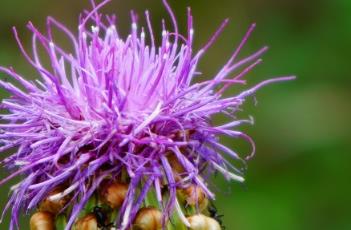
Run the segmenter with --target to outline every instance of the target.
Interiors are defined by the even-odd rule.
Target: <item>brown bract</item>
[[[53,214],[46,212],[45,212],[40,211],[34,214],[33,214],[30,220],[30,230],[54,230],[55,228],[55,222]]]
[[[128,184],[114,182],[116,183],[107,184],[106,187],[102,190],[101,194],[103,201],[107,204],[113,209],[115,209],[121,207],[125,199],[128,189]]]
[[[186,195],[186,200],[189,205],[192,205],[201,204],[205,201],[206,197],[206,196],[202,188],[198,186],[194,185],[190,185],[190,186],[183,190],[182,190],[185,195]]]
[[[172,169],[174,178],[177,182],[181,180],[182,179],[181,176],[185,171],[183,166],[180,163],[177,157],[172,153],[168,153],[167,156],[167,158]]]
[[[50,196],[52,196],[60,193],[64,191],[64,187],[58,187],[51,192],[50,192],[46,198],[41,202],[39,206],[39,210],[45,212],[49,212],[55,215],[57,215],[65,206],[69,201],[69,196],[65,196],[62,198],[58,200],[50,200]]]
[[[94,215],[95,214],[89,214],[85,216],[77,221],[75,225],[75,230],[98,230],[98,226],[97,221]]]
[[[218,222],[212,218],[206,216],[201,214],[199,214],[187,218],[190,224],[190,229],[193,230],[221,230],[221,228]]]
[[[146,207],[148,208],[144,208],[140,209],[138,213],[134,222],[133,229],[134,230],[158,230],[162,229],[162,214],[158,209],[151,207]]]

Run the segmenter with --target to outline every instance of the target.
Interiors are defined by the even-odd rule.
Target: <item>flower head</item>
[[[194,36],[193,21],[190,8],[188,12],[188,27],[186,36],[179,34],[175,17],[167,2],[163,1],[175,27],[170,31],[163,25],[160,45],[156,44],[149,13],[145,12],[147,29],[138,26],[137,17],[132,11],[132,22],[130,35],[125,38],[119,36],[114,16],[103,16],[98,11],[110,0],[106,0],[97,5],[92,0],[93,10],[81,15],[77,35],[49,16],[47,20],[47,32],[45,36],[30,21],[27,28],[33,33],[32,54],[26,52],[15,29],[14,33],[24,57],[37,70],[39,78],[34,81],[27,80],[10,68],[0,67],[1,71],[14,78],[22,87],[16,86],[8,82],[0,81],[0,86],[10,92],[11,97],[2,101],[1,107],[10,113],[1,115],[1,120],[7,122],[0,125],[1,152],[16,147],[16,151],[1,162],[14,172],[0,182],[2,184],[19,175],[25,175],[20,183],[12,188],[12,195],[5,209],[12,208],[11,229],[17,225],[20,209],[32,210],[45,200],[57,201],[68,197],[70,201],[60,211],[68,213],[66,229],[70,229],[87,203],[102,186],[113,183],[129,184],[124,199],[114,223],[122,230],[130,226],[150,193],[154,193],[164,221],[176,211],[185,225],[190,226],[177,200],[177,190],[195,186],[203,191],[206,198],[213,200],[214,196],[205,180],[206,174],[217,170],[228,179],[244,182],[242,171],[226,161],[226,155],[238,161],[245,161],[241,156],[219,142],[219,136],[224,135],[234,138],[242,138],[252,144],[253,150],[247,159],[254,153],[254,144],[250,137],[237,129],[239,125],[252,122],[252,120],[236,120],[234,116],[247,97],[263,86],[272,82],[289,80],[294,77],[283,77],[265,81],[236,95],[224,97],[223,93],[231,86],[245,83],[244,75],[261,62],[260,56],[266,51],[266,47],[239,61],[237,56],[253,30],[253,25],[228,61],[211,80],[194,79],[199,75],[197,64],[227,24],[227,19],[202,48],[194,53],[192,46]],[[52,33],[53,29],[59,30],[69,38],[73,47],[70,53],[59,46]],[[211,118],[217,114],[224,114],[232,119],[229,123],[217,126],[211,123]],[[46,50],[50,66],[42,64],[38,46]],[[57,187],[65,187],[61,192],[52,195],[52,190]]]

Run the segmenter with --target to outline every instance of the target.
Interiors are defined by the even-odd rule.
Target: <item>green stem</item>
[[[63,215],[60,215],[56,217],[56,229],[59,230],[64,230],[65,227],[67,222],[66,219],[67,218]]]

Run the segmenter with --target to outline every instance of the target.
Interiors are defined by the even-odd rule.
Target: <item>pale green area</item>
[[[351,195],[350,168],[351,155],[349,146],[351,138],[350,77],[351,25],[351,0],[224,0],[212,1],[178,0],[172,1],[182,29],[186,20],[186,6],[192,6],[194,14],[196,30],[196,48],[203,44],[222,19],[230,17],[231,23],[215,46],[210,49],[200,66],[205,77],[211,77],[228,57],[251,22],[257,22],[258,26],[243,54],[247,54],[262,45],[268,44],[271,48],[269,52],[264,58],[265,62],[248,76],[250,85],[269,77],[295,73],[299,78],[294,82],[270,86],[257,93],[258,105],[253,107],[255,101],[251,99],[240,116],[254,115],[256,124],[245,129],[257,141],[257,156],[250,162],[246,185],[226,184],[219,178],[216,184],[218,188],[218,209],[225,215],[224,220],[228,230],[294,230],[298,229],[315,230],[344,230],[351,229],[350,214]],[[29,19],[43,28],[45,15],[52,15],[74,28],[79,11],[89,0],[72,1],[68,0],[52,1],[44,0],[1,0],[0,5],[0,64],[11,65],[29,77],[35,77],[33,72],[21,57],[11,34],[11,25],[18,27],[26,43],[30,42],[29,32],[24,32],[25,24]],[[141,15],[143,9],[147,8],[151,10],[154,23],[158,34],[161,17],[167,17],[159,0],[143,0],[121,1],[115,0],[108,8],[109,12],[117,11],[123,35],[129,30],[128,9],[135,8]],[[228,140],[232,147],[245,152],[247,146]],[[7,198],[8,188],[2,186],[0,199],[2,205]],[[7,218],[0,229],[6,229]],[[227,189],[233,190],[228,194]]]

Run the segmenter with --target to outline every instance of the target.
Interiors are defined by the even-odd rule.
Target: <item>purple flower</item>
[[[252,139],[236,128],[245,123],[252,124],[252,120],[237,120],[234,116],[247,97],[251,96],[256,90],[269,83],[293,79],[295,77],[284,77],[267,80],[236,95],[222,97],[227,89],[237,84],[245,84],[244,76],[261,61],[260,57],[268,48],[263,48],[245,58],[239,60],[238,55],[255,26],[251,26],[244,38],[227,62],[211,80],[200,79],[197,64],[227,24],[227,19],[202,48],[194,53],[192,46],[194,34],[192,14],[189,8],[187,35],[180,35],[175,17],[166,0],[164,2],[172,20],[174,28],[172,32],[163,27],[160,46],[156,44],[149,14],[146,12],[147,29],[139,28],[136,14],[131,13],[132,22],[130,35],[125,38],[119,37],[114,16],[102,16],[98,10],[111,0],[106,0],[97,5],[93,2],[94,9],[81,15],[77,35],[51,17],[47,18],[47,34],[43,34],[29,21],[28,28],[32,33],[32,55],[26,52],[14,28],[14,33],[23,55],[37,71],[40,77],[34,81],[27,80],[10,68],[0,67],[1,71],[14,78],[20,86],[16,86],[8,82],[0,81],[0,86],[10,92],[11,97],[2,101],[1,108],[9,111],[1,116],[0,151],[16,148],[15,152],[0,162],[14,172],[0,182],[2,184],[19,175],[24,176],[20,183],[12,187],[12,194],[4,211],[12,209],[10,229],[18,228],[18,217],[21,210],[30,211],[39,205],[55,187],[66,185],[65,190],[51,199],[58,199],[69,194],[71,201],[62,211],[69,211],[69,217],[66,229],[70,228],[91,197],[104,182],[124,178],[129,184],[128,191],[115,223],[123,230],[130,225],[149,192],[154,192],[165,219],[177,211],[184,224],[188,224],[179,206],[176,190],[191,184],[199,186],[209,199],[214,199],[214,195],[209,188],[205,179],[208,174],[218,170],[227,180],[244,181],[242,172],[227,161],[226,155],[242,163],[254,154],[255,148]],[[221,135],[247,140],[252,146],[252,153],[244,159],[235,152],[219,142]],[[60,47],[52,34],[53,29],[59,30],[69,38],[73,48],[71,53]],[[212,125],[211,120],[215,114],[223,114],[232,120],[222,125]],[[45,48],[50,65],[43,65],[38,48]],[[165,197],[161,190],[166,186],[169,194]],[[182,171],[173,170],[176,163],[182,167]]]

